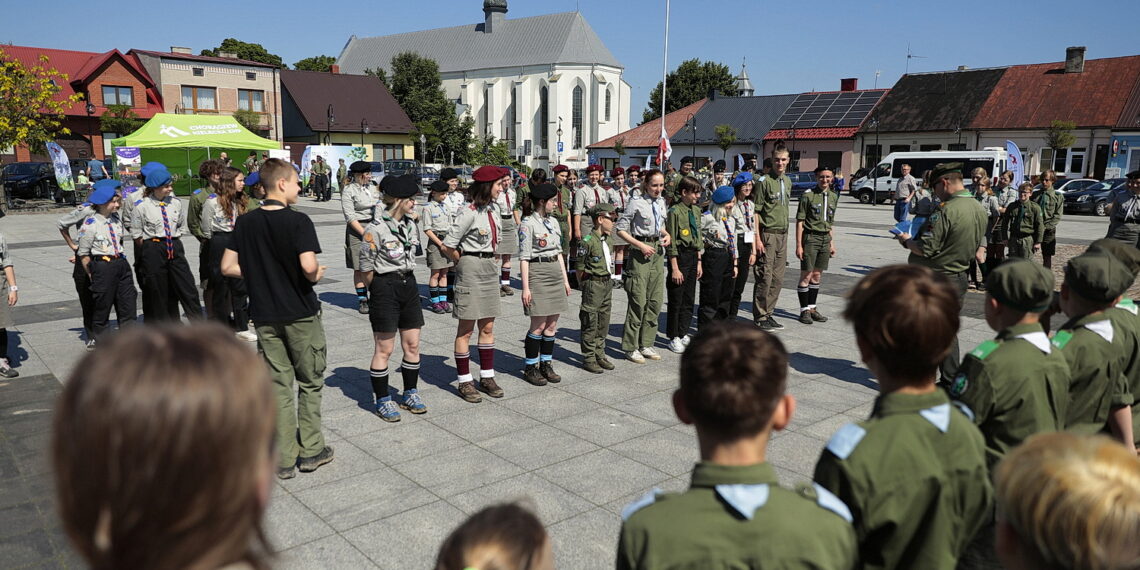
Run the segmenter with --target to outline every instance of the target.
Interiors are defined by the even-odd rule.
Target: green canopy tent
[[[175,193],[185,195],[191,191],[191,180],[197,173],[197,166],[203,161],[216,157],[223,151],[227,153],[234,166],[240,166],[250,151],[281,149],[281,143],[257,136],[239,123],[232,116],[216,115],[187,115],[158,113],[132,134],[111,140],[112,147],[140,147],[143,162],[157,161],[165,164],[175,177]]]

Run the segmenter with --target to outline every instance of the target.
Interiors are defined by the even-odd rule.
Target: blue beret
[[[711,198],[713,203],[718,204],[723,204],[732,200],[735,196],[734,189],[730,186],[722,186],[713,191]]]
[[[116,194],[117,189],[121,186],[119,180],[107,179],[100,179],[93,184],[94,190],[89,194],[88,199],[92,204],[101,205],[110,201]]]
[[[148,173],[157,168],[165,169],[166,168],[162,163],[154,162],[148,162],[141,167],[140,171],[139,171],[142,177],[145,177]]]
[[[260,184],[260,177],[259,172],[255,171],[246,176],[244,183],[247,186],[255,186]]]
[[[149,188],[157,188],[162,187],[170,183],[172,179],[171,175],[164,165],[157,163],[152,163],[158,165],[145,174],[144,179],[145,186]]]
[[[744,184],[753,181],[753,177],[752,173],[748,172],[741,172],[733,179],[732,184],[733,188],[738,188]]]

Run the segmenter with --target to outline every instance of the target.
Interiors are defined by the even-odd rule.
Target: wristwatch
[[[18,287],[15,285],[10,285],[9,288],[10,292],[16,292],[18,291]]]

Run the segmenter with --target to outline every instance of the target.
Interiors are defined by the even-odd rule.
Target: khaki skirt
[[[498,317],[501,313],[500,290],[500,268],[497,259],[463,255],[456,265],[455,306],[453,313],[454,317],[463,320],[474,320]]]
[[[360,269],[360,251],[362,242],[361,237],[357,236],[350,228],[346,226],[345,239],[345,256],[346,267],[358,272]]]
[[[6,329],[15,327],[11,309],[8,305],[7,299],[10,289],[6,279],[0,281],[0,328]],[[6,355],[0,355],[0,358],[6,357]],[[76,263],[78,266],[79,262],[77,259]]]
[[[499,234],[499,242],[495,251],[496,255],[510,255],[514,256],[519,254],[519,242],[518,225],[515,221],[513,216],[501,218],[501,230]]]
[[[529,285],[532,296],[532,304],[529,311],[529,316],[540,317],[559,315],[568,311],[568,299],[566,292],[562,267],[555,261],[548,262],[528,262],[528,273]]]
[[[429,239],[426,250],[426,258],[429,269],[434,270],[453,267],[454,263],[451,259],[447,257],[437,245]],[[436,235],[441,241],[446,237],[446,233],[441,233],[437,232]]]

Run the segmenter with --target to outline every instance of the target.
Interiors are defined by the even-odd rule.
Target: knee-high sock
[[[410,362],[406,360],[402,360],[401,365],[401,370],[403,382],[403,387],[405,391],[412,389],[416,389],[418,385],[419,372],[420,368],[420,362]]]
[[[387,368],[383,369],[378,369],[370,368],[370,378],[375,397],[378,400],[389,398],[389,372]]]
[[[525,364],[529,366],[534,365],[539,363],[539,355],[543,337],[537,334],[528,332],[528,333],[524,342],[525,358]]]
[[[808,307],[813,310],[816,308],[816,304],[819,292],[820,285],[817,283],[813,284],[810,284],[808,288]]]
[[[555,338],[552,334],[551,336],[542,336],[542,342],[540,358],[540,362],[551,362],[553,358],[553,354],[555,343]]]
[[[797,290],[800,307],[801,312],[807,310],[809,305],[809,288],[805,286],[806,287],[798,287]]]
[[[494,377],[494,343],[479,343],[478,348],[480,363],[480,378]]]
[[[470,382],[473,380],[470,372],[470,352],[464,353],[456,353],[454,354],[458,379],[459,383]]]

